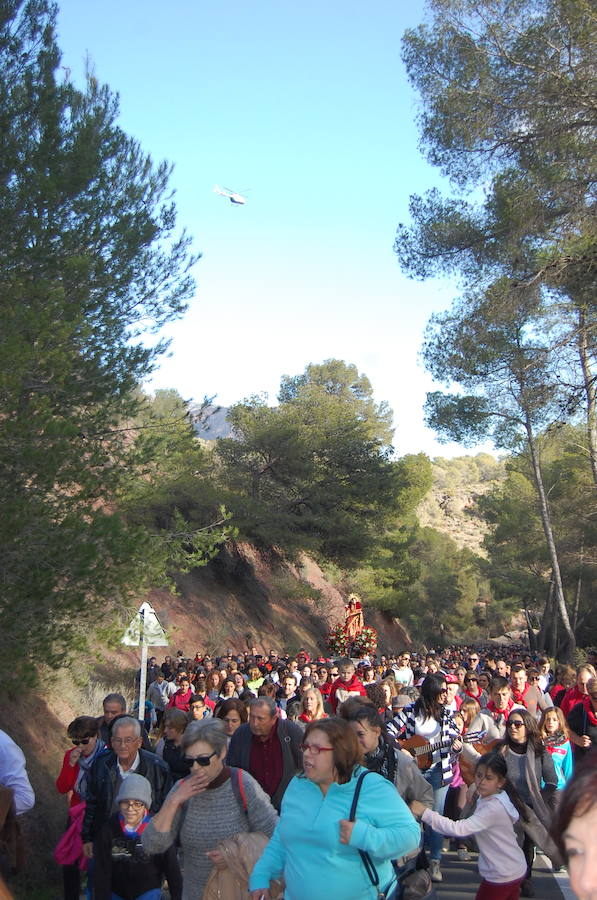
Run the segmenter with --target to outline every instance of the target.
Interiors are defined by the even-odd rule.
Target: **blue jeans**
[[[433,787],[433,811],[443,814],[446,797],[449,788],[449,784],[442,786],[442,772],[441,763],[440,762],[424,773],[425,780]],[[430,855],[432,860],[440,861],[442,853],[443,835],[433,829],[429,825],[424,825],[429,843]]]

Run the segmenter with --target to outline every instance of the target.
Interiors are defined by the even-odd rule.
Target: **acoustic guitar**
[[[430,768],[432,763],[432,757],[434,752],[451,746],[455,739],[454,737],[431,743],[423,736],[415,735],[405,740],[398,740],[397,743],[400,748],[408,751],[414,758],[420,770],[424,771]]]
[[[433,752],[451,746],[456,738],[450,738],[432,743],[428,742],[425,737],[415,735],[404,741],[397,740],[398,747],[406,750],[413,756],[420,770],[425,771],[431,767]],[[467,785],[473,782],[475,763],[464,760],[459,758],[463,779]],[[460,740],[464,743],[471,743],[475,750],[481,754],[490,752],[499,741],[497,740],[484,744],[467,740],[466,736],[460,736]],[[468,776],[471,781],[466,781]]]
[[[464,782],[468,786],[474,782],[474,774],[476,766],[476,760],[471,760],[461,755],[459,758],[460,771]],[[475,750],[482,755],[490,752],[500,741],[500,739],[492,740],[487,743],[477,742],[467,742],[465,737],[465,742],[470,743]]]

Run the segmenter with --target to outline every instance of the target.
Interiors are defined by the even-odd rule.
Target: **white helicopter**
[[[232,204],[239,205],[243,205],[247,202],[245,197],[242,194],[231,191],[229,189],[223,188],[216,184],[213,189],[214,192],[229,199]]]

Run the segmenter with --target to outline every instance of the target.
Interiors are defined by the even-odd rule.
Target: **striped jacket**
[[[451,750],[448,742],[461,737],[450,712],[444,706],[440,723],[440,740],[447,745],[440,748],[440,760],[442,771],[442,785],[448,785],[452,781],[453,775],[451,760]],[[393,739],[406,740],[416,734],[416,713],[415,709],[416,703],[402,709],[386,727],[388,732]]]

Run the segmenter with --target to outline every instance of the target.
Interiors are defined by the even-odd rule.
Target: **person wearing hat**
[[[94,883],[96,900],[160,900],[162,881],[167,878],[171,900],[182,900],[182,878],[175,847],[171,847],[162,853],[149,855],[144,850],[141,843],[141,837],[150,820],[149,810],[152,804],[152,790],[150,782],[142,775],[132,773],[123,780],[116,797],[117,810],[103,826],[96,844]]]
[[[454,674],[446,674],[447,696],[446,707],[453,713],[459,711],[463,699],[459,692],[460,684],[458,677]]]

